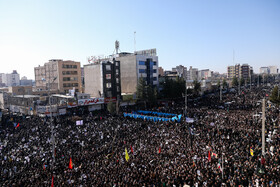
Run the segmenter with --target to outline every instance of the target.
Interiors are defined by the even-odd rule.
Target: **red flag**
[[[211,155],[209,150],[208,153],[208,160],[211,161]]]
[[[69,169],[73,169],[73,165],[71,157],[70,156]]]
[[[161,147],[159,147],[158,153],[161,153]]]
[[[52,180],[51,187],[54,187],[54,177],[52,175]]]
[[[266,98],[267,97],[270,95],[266,94]]]
[[[43,169],[46,170],[45,164],[43,164]]]
[[[20,125],[19,124],[19,122],[15,128],[16,130]]]
[[[130,146],[132,154],[134,153],[133,150],[132,146]]]

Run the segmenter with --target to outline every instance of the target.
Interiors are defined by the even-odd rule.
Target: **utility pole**
[[[220,85],[220,101],[222,101],[222,85]]]
[[[241,81],[239,76],[239,89],[238,88],[239,92],[239,96],[240,94],[240,86],[241,82],[240,81]]]
[[[265,98],[263,98],[262,111],[262,155],[265,155]]]
[[[252,81],[252,74],[250,74],[250,89],[251,91]]]
[[[260,75],[258,73],[258,83],[257,87],[259,87],[259,79]]]
[[[224,166],[223,155],[225,153],[222,153],[222,180],[224,177],[223,178],[224,174],[224,167],[223,164]]]
[[[185,81],[186,86],[185,95],[185,113],[184,111],[185,114],[185,118],[187,115],[187,81]]]

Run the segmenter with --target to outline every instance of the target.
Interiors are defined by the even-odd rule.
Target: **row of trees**
[[[280,105],[280,94],[279,91],[280,93],[279,88],[278,86],[275,86],[271,93],[270,100],[272,102],[278,105]]]

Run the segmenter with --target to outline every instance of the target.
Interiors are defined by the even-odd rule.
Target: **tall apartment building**
[[[279,73],[278,70],[277,66],[269,66],[268,69],[269,67],[270,74],[278,74]]]
[[[9,87],[10,86],[16,86],[20,85],[20,76],[15,69],[14,71],[13,69],[13,72],[9,74],[2,74],[2,83]]]
[[[103,60],[103,61],[90,64],[84,66],[85,89],[85,93],[87,93],[94,97],[114,98],[119,99],[121,98],[121,82],[120,77],[121,79],[120,70],[120,62],[114,60],[111,62],[107,60]]]
[[[268,67],[261,67],[260,70],[260,74],[269,74],[270,72]]]
[[[246,80],[250,78],[252,71],[252,67],[247,64],[241,64],[243,65],[237,64],[234,66],[228,66],[227,71],[227,77],[231,79],[235,77],[238,78],[242,78],[246,79]]]
[[[231,79],[235,77],[235,66],[228,66],[227,71],[227,77]]]
[[[81,75],[80,62],[70,61],[65,61],[58,59],[54,59],[50,60],[42,66],[36,67],[34,68],[36,89],[39,90],[48,90],[50,87],[50,90],[56,90],[60,93],[69,93],[69,90],[73,90],[73,89],[77,92],[81,92],[82,90]]]
[[[137,89],[137,85],[140,78],[141,76],[145,79],[147,84],[156,87],[158,87],[158,57],[156,54],[156,49],[150,49],[148,50],[137,51],[134,53],[123,53],[117,54],[116,61],[120,61],[121,67],[120,65],[121,79],[121,86],[122,84],[121,91],[123,93],[133,94],[135,93]]]
[[[187,72],[187,76],[186,74],[187,80],[198,80],[198,68],[192,68],[192,67],[191,65],[188,71]]]
[[[199,70],[198,73],[198,80],[200,80],[205,79],[203,80],[208,80],[212,77],[213,73],[213,71],[211,71],[208,69],[201,69],[203,70]]]

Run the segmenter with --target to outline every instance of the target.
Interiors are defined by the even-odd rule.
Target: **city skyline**
[[[108,56],[113,53],[115,40],[120,41],[120,48],[122,52],[133,52],[135,48],[140,50],[156,48],[159,58],[159,65],[167,71],[178,65],[191,66],[201,69],[209,69],[223,73],[227,73],[227,66],[231,65],[247,63],[253,67],[254,72],[258,72],[259,68],[265,66],[279,66],[280,62],[280,8],[280,1],[233,1],[229,2],[219,1],[204,2],[200,1],[155,1],[151,2],[147,1],[123,1],[119,2],[109,1],[85,1],[81,2],[73,1],[0,1],[0,49],[1,73],[11,73],[14,69],[22,76],[34,79],[34,68],[47,62],[51,59],[58,59],[78,61],[83,65],[88,64],[87,57],[102,55]],[[136,38],[136,46],[134,46],[134,31]]]

